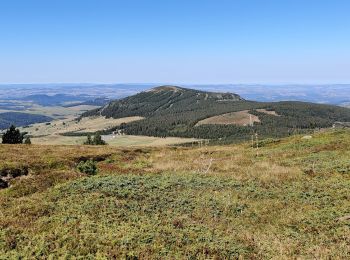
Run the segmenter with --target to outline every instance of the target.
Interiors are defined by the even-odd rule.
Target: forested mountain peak
[[[186,89],[176,86],[166,85],[161,86],[155,87],[153,88],[145,91],[148,92],[153,92],[153,93],[155,92],[170,91],[176,92],[181,91],[185,91]]]
[[[227,93],[221,92],[211,92],[203,91],[175,86],[169,85],[166,85],[162,86],[156,87],[146,91],[144,92],[155,93],[162,93],[167,92],[180,93],[185,94],[183,93],[190,94],[196,97],[196,100],[201,99],[207,100],[209,97],[209,99],[224,100],[230,100],[235,101],[244,100],[237,94],[231,93],[225,92]]]
[[[105,117],[120,118],[134,116],[139,116],[145,119],[128,123],[121,127],[126,134],[137,135],[190,137],[231,141],[248,140],[253,132],[257,132],[263,137],[279,137],[289,135],[293,133],[306,133],[313,129],[330,127],[336,122],[350,122],[350,109],[334,106],[301,102],[257,102],[245,100],[238,95],[230,93],[222,93],[208,92],[174,86],[160,86],[122,99],[113,101],[101,108],[84,113],[82,117],[100,115]]]
[[[210,106],[216,106],[216,104],[224,102],[242,101],[243,100],[239,95],[232,93],[219,93],[202,91],[198,90],[166,85],[167,86],[159,86],[122,99],[113,101],[101,108],[86,113],[82,116],[87,116],[100,115],[110,117],[118,117],[138,115],[139,116],[148,116],[161,113],[179,112],[183,112],[187,110],[196,110]]]

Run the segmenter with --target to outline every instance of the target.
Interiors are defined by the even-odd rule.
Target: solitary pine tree
[[[96,133],[94,137],[93,143],[95,144],[93,145],[106,145],[106,142],[104,141],[99,133]]]
[[[21,144],[23,141],[23,136],[18,129],[17,130],[13,124],[3,135],[2,138],[2,143],[5,144]]]
[[[92,139],[91,136],[92,135],[87,135],[87,138],[85,142],[83,143],[86,145],[106,145],[106,142],[104,141],[99,133],[96,133]]]
[[[87,140],[83,143],[86,145],[92,145],[93,143],[91,137],[91,135],[87,135]]]

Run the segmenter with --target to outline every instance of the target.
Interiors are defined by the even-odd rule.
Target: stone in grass
[[[8,183],[1,179],[0,180],[0,189],[8,188]]]
[[[350,215],[346,215],[346,216],[341,217],[337,219],[337,220],[341,222],[346,221],[350,221]]]
[[[305,135],[307,136],[303,136],[302,139],[305,140],[312,139],[312,136],[310,135]]]

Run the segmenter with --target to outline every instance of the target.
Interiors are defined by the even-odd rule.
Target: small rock
[[[312,136],[308,135],[304,136],[303,135],[302,139],[312,139]]]
[[[346,216],[341,217],[336,220],[343,222],[341,221],[345,221],[350,220],[350,215],[346,215]]]
[[[0,189],[8,188],[8,183],[1,179],[0,180]]]

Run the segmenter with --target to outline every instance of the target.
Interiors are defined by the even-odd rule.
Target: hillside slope
[[[124,124],[120,127],[128,134],[138,135],[190,137],[212,139],[227,141],[249,139],[252,132],[259,132],[262,136],[271,137],[285,136],[297,132],[301,133],[316,128],[330,127],[336,121],[350,121],[350,109],[334,106],[300,102],[282,102],[270,103],[256,102],[244,100],[236,94],[207,92],[171,86],[162,86],[119,100],[114,101],[101,108],[84,113],[83,117],[87,116],[102,115],[107,117],[120,118],[128,116],[142,116],[146,119],[135,122]],[[252,116],[258,117],[253,127],[236,124],[198,124],[199,121],[215,116],[233,112],[246,111]]]
[[[79,101],[82,102],[91,100],[90,96],[81,95],[77,95],[57,94],[53,95],[41,94],[35,94],[33,95],[29,95],[24,97],[18,100],[29,101],[42,106],[62,106],[67,103],[75,102]]]
[[[231,102],[244,100],[241,97],[235,94],[225,93],[219,93],[207,92],[171,86],[160,86],[123,99],[110,102],[109,104],[101,108],[85,113],[86,116],[99,114],[100,115],[108,117],[122,117],[138,115],[140,116],[149,117],[158,114],[164,114],[180,112],[184,112],[202,109],[205,107],[212,106],[220,102]]]
[[[47,258],[118,259],[239,259],[347,259],[350,253],[350,202],[349,198],[350,182],[350,130],[320,132],[307,139],[302,136],[271,140],[260,143],[259,156],[249,143],[226,146],[212,146],[195,148],[118,149],[111,147],[70,146],[0,145],[0,177],[18,176],[10,179],[10,188],[0,189],[0,258],[7,259]],[[98,174],[90,177],[77,171],[76,164],[89,158],[97,161]]]
[[[26,126],[31,124],[38,123],[48,122],[54,119],[48,116],[33,114],[17,112],[3,112],[5,113],[0,113],[0,130],[8,128],[12,125],[19,126]]]

